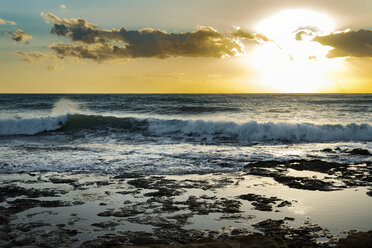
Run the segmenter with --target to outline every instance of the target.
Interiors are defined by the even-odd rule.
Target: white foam
[[[63,98],[55,103],[53,108],[49,116],[42,117],[16,118],[10,118],[0,119],[0,135],[32,135],[46,131],[51,131],[59,129],[62,125],[66,123],[70,114],[74,114],[79,113],[79,104],[73,101],[68,99]]]
[[[58,129],[67,121],[69,115],[61,115],[63,116],[51,117],[29,118],[16,119],[12,118],[4,119],[0,119],[0,135],[31,135],[46,131],[50,131]]]
[[[69,99],[63,98],[62,98],[55,103],[53,108],[51,112],[51,116],[55,117],[69,114],[77,114],[81,112],[80,107],[80,103],[78,103]]]
[[[174,135],[192,137],[198,136],[201,138],[209,140],[219,138],[233,139],[243,141],[257,142],[264,141],[310,142],[341,141],[372,141],[372,127],[367,124],[356,124],[354,123],[346,125],[325,125],[303,124],[281,123],[274,123],[270,122],[264,123],[259,123],[255,121],[251,121],[243,124],[239,124],[234,122],[221,122],[205,121],[201,120],[193,121],[173,120],[169,121],[152,119],[148,121],[150,122],[149,130],[158,135]]]

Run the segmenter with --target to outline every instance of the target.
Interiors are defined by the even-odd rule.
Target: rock
[[[1,213],[0,214],[0,225],[3,224],[8,224],[10,221],[9,217]]]
[[[331,182],[328,182],[317,179],[312,179],[304,177],[295,177],[280,175],[282,176],[276,176],[275,175],[274,180],[291,188],[303,189],[308,190],[331,191],[337,189]]]
[[[58,196],[61,194],[66,194],[67,192],[61,190],[49,189],[33,189],[35,188],[27,189],[19,186],[13,185],[6,185],[8,186],[0,187],[0,202],[4,201],[6,198],[11,197],[25,196],[29,198],[47,197],[52,196]]]
[[[123,179],[132,178],[136,178],[143,177],[143,175],[136,173],[124,173],[117,175],[112,178],[117,179]]]
[[[183,192],[172,188],[168,188],[162,187],[163,188],[158,188],[158,191],[154,192],[151,192],[144,194],[144,196],[149,197],[160,197],[164,196],[168,197],[181,195],[182,193]]]
[[[357,149],[354,149],[348,152],[349,153],[355,155],[364,155],[369,156],[367,155],[372,155],[369,151],[370,150],[359,148],[355,148]]]
[[[115,222],[109,221],[106,222],[94,223],[93,222],[92,226],[101,227],[99,228],[106,229],[113,228],[119,225],[120,224]]]
[[[69,184],[77,182],[77,179],[72,179],[56,178],[50,178],[49,181],[55,184]]]
[[[117,248],[121,247],[122,248],[173,248],[177,247],[186,248],[237,248],[241,247],[248,248],[286,248],[288,247],[285,242],[279,237],[274,236],[272,237],[256,235],[250,235],[248,236],[243,236],[233,237],[226,239],[219,239],[221,240],[216,239],[206,238],[201,239],[196,242],[177,246],[162,244],[149,245],[139,246],[129,246],[131,245],[118,246]]]
[[[225,162],[220,162],[222,163],[218,163],[219,166],[225,168],[233,168],[234,166],[234,164]]]
[[[102,186],[106,186],[110,184],[110,182],[106,181],[96,181],[96,185],[99,187]]]
[[[336,248],[368,248],[372,247],[372,231],[367,231],[369,232],[362,232],[354,233],[349,235],[345,238],[340,239],[337,245],[336,244]]]
[[[372,197],[372,189],[368,189],[370,190],[365,193],[369,196]]]
[[[240,195],[238,198],[252,202],[252,204],[254,207],[254,209],[262,211],[272,211],[272,205],[279,201],[280,203],[276,206],[279,207],[290,206],[291,204],[291,202],[280,199],[276,197],[270,197],[268,198],[261,195],[250,193],[248,194]]]

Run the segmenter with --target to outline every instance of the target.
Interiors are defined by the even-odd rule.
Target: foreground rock
[[[372,231],[367,231],[369,232],[360,232],[351,234],[347,237],[343,239],[340,239],[340,240],[336,246],[336,248],[368,248],[372,247]]]
[[[197,242],[193,243],[187,244],[180,246],[164,245],[160,244],[156,245],[138,246],[119,246],[116,248],[169,248],[173,247],[194,248],[237,248],[241,247],[252,248],[286,248],[288,247],[282,239],[278,237],[270,237],[254,235],[249,235],[251,236],[233,237],[224,240],[202,239]]]
[[[371,174],[372,170],[372,162],[368,161],[356,165],[316,160],[309,160],[299,159],[301,160],[277,161],[261,161],[250,163],[243,168],[248,174],[267,177],[272,177],[274,180],[291,188],[310,190],[328,191],[344,189],[348,187],[371,186],[372,184]],[[289,169],[297,171],[306,171],[319,173],[323,173],[325,176],[322,180],[315,177],[306,177],[290,176],[288,175]],[[349,153],[367,155],[370,151],[361,149],[354,149]]]
[[[180,245],[154,244],[138,246],[126,245],[120,246],[116,246],[116,248],[173,248],[177,247],[186,248],[226,248],[224,247],[237,248],[241,247],[250,248],[273,248],[308,247],[322,247],[322,244],[307,244],[301,243],[301,237],[295,242],[288,243],[281,238],[277,236],[265,236],[254,234],[255,235],[241,236],[231,237],[226,239],[218,240],[209,238],[207,239],[202,239],[196,242],[188,244]],[[338,248],[368,248],[372,247],[372,230],[367,232],[361,232],[352,234],[345,238],[339,240],[335,247]]]

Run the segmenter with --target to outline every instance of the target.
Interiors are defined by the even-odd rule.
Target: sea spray
[[[51,112],[50,116],[45,116],[29,118],[10,118],[0,119],[0,135],[4,136],[9,135],[32,135],[47,131],[51,131],[56,130],[60,128],[66,123],[68,119],[71,114],[75,114],[79,112],[79,104],[73,101],[68,99],[62,98],[54,104],[54,106]]]

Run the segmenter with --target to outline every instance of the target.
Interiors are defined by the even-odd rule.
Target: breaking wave
[[[5,119],[0,119],[0,135],[33,135],[48,131],[69,132],[82,131],[87,132],[97,130],[107,129],[113,132],[123,132],[127,133],[136,132],[140,132],[145,135],[152,136],[182,139],[190,139],[203,141],[230,142],[267,142],[271,141],[284,142],[303,142],[372,141],[372,127],[368,124],[357,124],[353,123],[346,125],[319,125],[303,123],[260,123],[253,121],[242,123],[215,121],[193,120],[183,120],[177,119],[169,120],[150,118],[115,117],[110,116],[75,114],[64,114],[64,115],[35,118]]]

